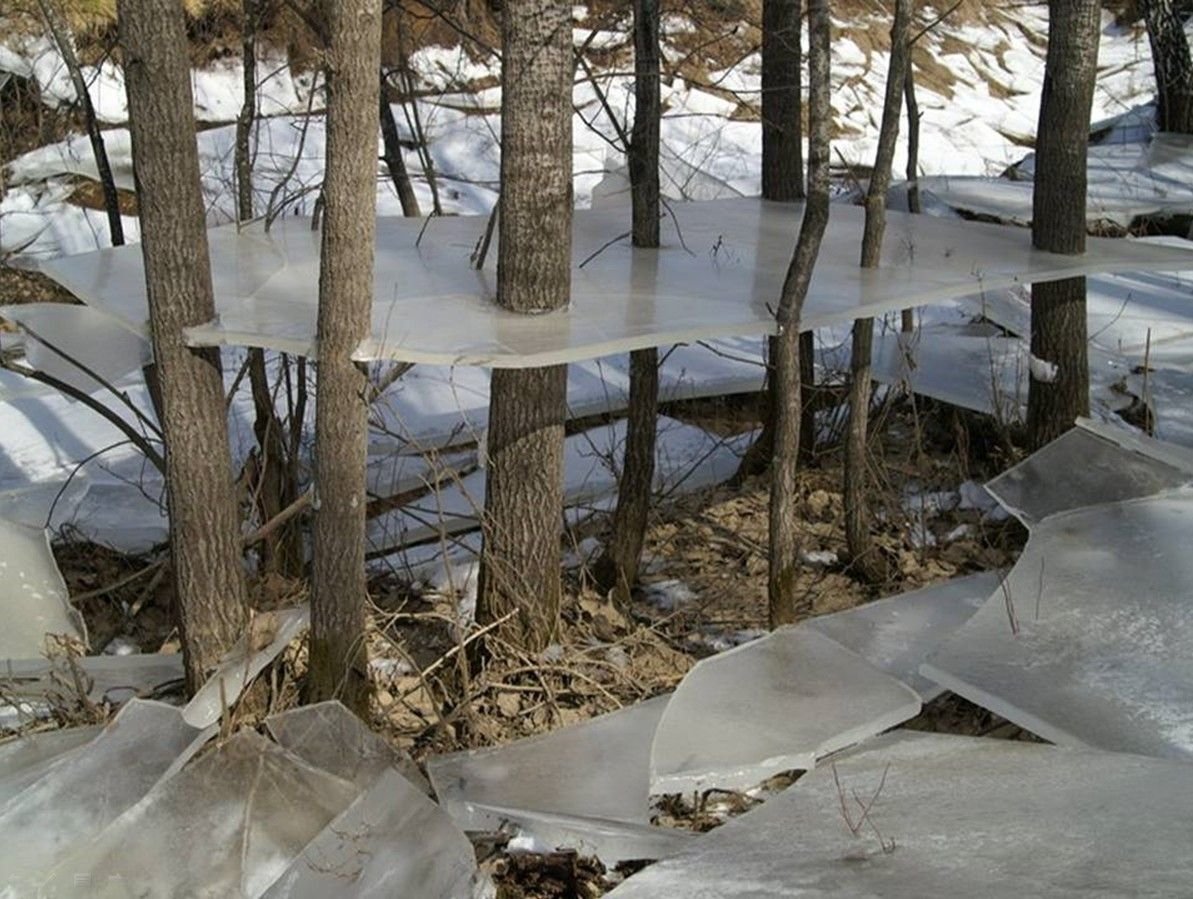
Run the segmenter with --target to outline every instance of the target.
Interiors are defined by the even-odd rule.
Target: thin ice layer
[[[67,588],[51,551],[48,536],[44,530],[0,519],[0,617],[5,622],[0,631],[0,660],[38,658],[46,652],[46,634],[64,635],[74,639],[83,639],[78,616],[70,606]]]
[[[1143,435],[1131,433],[1081,418],[1075,427],[990,482],[986,487],[1008,511],[1030,526],[1050,515],[1082,507],[1146,497],[1193,481],[1193,452]]]
[[[869,603],[836,613],[811,619],[805,625],[831,638],[859,655],[880,670],[913,688],[925,703],[944,691],[937,684],[918,673],[919,667],[929,653],[967,621],[998,587],[1002,577],[1002,572],[984,572]]]
[[[468,260],[487,222],[482,217],[450,216],[430,220],[383,218],[378,221],[372,335],[359,347],[357,358],[502,367],[543,366],[665,344],[773,333],[773,313],[802,213],[802,205],[736,199],[671,205],[660,250],[634,250],[623,236],[627,210],[613,206],[575,212],[572,298],[567,310],[529,317],[503,311],[494,303],[496,251],[482,272],[472,268]],[[812,329],[986,289],[1106,271],[1193,268],[1189,253],[1129,241],[1092,239],[1084,256],[1062,256],[1033,249],[1027,232],[979,223],[889,213],[882,271],[861,270],[856,260],[864,213],[859,207],[835,205],[804,311],[804,325]],[[210,238],[218,317],[188,333],[195,343],[263,346],[307,356],[314,352],[320,238],[303,219],[283,218],[266,234],[257,227],[215,229]],[[87,301],[143,333],[147,316],[140,249],[130,246],[44,262],[44,270]]]
[[[77,849],[54,869],[45,887],[49,895],[65,894],[83,878],[87,886],[108,887],[108,895],[137,896],[142,898],[186,896],[257,897],[282,875],[295,857],[353,802],[358,793],[354,785],[308,765],[251,730],[242,731],[156,789],[104,831]]]
[[[1029,542],[1001,590],[927,661],[920,672],[941,685],[1055,743],[1193,760],[1193,608],[1188,599],[1193,579],[1193,492],[1184,487],[1149,499],[1097,506],[1052,516],[1032,526]]]
[[[346,809],[316,836],[264,894],[265,899],[388,899],[407,896],[422,899],[469,899],[478,881],[474,850],[469,840],[441,809],[395,771],[386,771]]]
[[[180,681],[184,676],[181,654],[145,654],[90,656],[74,659],[79,675],[78,683],[92,701],[119,703],[136,696],[145,696],[172,682]],[[70,663],[62,659],[33,659],[0,664],[0,686],[20,698],[43,698],[53,695],[77,696],[75,676]]]
[[[182,711],[184,719],[194,727],[207,727],[218,722],[225,709],[234,703],[248,683],[282,652],[290,643],[308,628],[310,617],[309,607],[305,604],[294,608],[263,613],[256,616],[245,634],[225,656],[217,668]]]
[[[1000,740],[898,732],[879,738],[829,767],[812,772],[784,793],[699,839],[681,855],[647,868],[608,894],[613,899],[767,899],[771,897],[921,899],[954,899],[965,896],[1055,899],[1101,896],[1187,897],[1193,877],[1193,817],[1189,813],[1189,797],[1193,792],[1193,765],[1084,750],[1071,750]]]
[[[881,672],[831,638],[800,625],[777,630],[767,637],[701,661],[686,675],[661,718],[651,752],[651,793],[659,794],[718,788],[739,789],[751,787],[784,770],[811,770],[818,759],[895,726],[919,713],[920,698],[912,689]]]
[[[290,710],[270,717],[265,722],[270,734],[278,744],[311,765],[353,783],[362,790],[368,787],[390,768],[397,771],[420,790],[430,795],[430,785],[409,755],[398,751],[382,738],[368,729],[362,721],[338,701],[327,701]]]
[[[81,842],[100,832],[183,764],[202,746],[211,733],[188,726],[175,706],[132,699],[100,734],[78,752],[68,754],[0,808],[0,870],[14,874],[43,874]]]
[[[84,726],[20,735],[0,744],[0,807],[30,784],[39,779],[48,769],[66,755],[91,741],[102,729],[97,726]]]
[[[597,855],[609,863],[624,858],[660,857],[675,852],[686,836],[650,826],[649,769],[651,742],[669,698],[661,696],[607,715],[501,747],[455,753],[430,759],[426,767],[441,804],[465,830],[488,830],[511,824],[538,847],[552,849],[564,845]]]

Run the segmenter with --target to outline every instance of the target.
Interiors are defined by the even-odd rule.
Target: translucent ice
[[[47,634],[59,634],[77,638],[84,637],[79,618],[69,604],[68,592],[51,550],[47,533],[42,529],[0,520],[0,604],[4,625],[0,632],[0,659],[34,659],[42,656],[46,649],[45,639]]]
[[[746,789],[786,769],[813,769],[817,759],[886,730],[918,714],[920,697],[909,687],[884,674],[831,638],[804,627],[783,628],[759,640],[699,662],[684,678],[661,717],[651,752],[651,793],[684,792],[711,788]]]

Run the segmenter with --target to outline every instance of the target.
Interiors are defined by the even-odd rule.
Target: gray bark
[[[1179,4],[1169,0],[1138,0],[1149,36],[1157,85],[1157,122],[1159,130],[1186,134],[1193,133],[1193,64]]]

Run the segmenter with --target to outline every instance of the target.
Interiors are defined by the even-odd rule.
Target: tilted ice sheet
[[[0,843],[0,872],[13,877],[41,876],[82,842],[99,833],[164,779],[180,768],[202,745],[212,732],[188,726],[177,708],[157,702],[131,700],[93,740],[48,768],[43,775],[0,807],[0,831],[6,836]]]
[[[428,759],[428,773],[442,805],[463,828],[484,830],[511,824],[539,847],[551,849],[564,845],[601,856],[607,863],[621,859],[661,857],[676,851],[689,835],[650,826],[649,773],[651,743],[669,697],[661,696],[613,713],[500,747],[455,753]]]
[[[918,673],[919,666],[931,651],[966,622],[998,587],[1002,577],[1001,572],[986,572],[951,580],[918,590],[864,604],[854,608],[808,620],[806,626],[831,638],[859,655],[880,670],[913,688],[925,703],[943,692],[939,686]]]
[[[645,869],[611,892],[611,899],[766,899],[770,897],[921,899],[955,899],[962,896],[1057,899],[1098,896],[1186,897],[1193,878],[1193,821],[1188,802],[1193,790],[1193,765],[1086,750],[1070,750],[1002,740],[898,732],[880,737],[829,767],[810,773],[783,794],[702,837],[680,855]]]
[[[1149,496],[1193,481],[1193,451],[1139,434],[1080,418],[1075,427],[988,483],[987,488],[1005,508],[1030,527],[1050,515],[1079,508]]]
[[[749,788],[784,770],[812,770],[818,759],[902,723],[920,712],[920,698],[911,688],[886,675],[836,641],[804,626],[781,628],[766,637],[699,662],[684,678],[661,718],[651,751],[651,792],[657,794],[717,788],[736,789]]]
[[[1188,600],[1193,577],[1193,489],[1179,488],[1151,498],[1097,506],[1055,515],[1033,524],[1027,546],[1001,589],[923,665],[920,672],[939,684],[1053,742],[1193,761],[1193,607]]]
[[[430,899],[463,899],[483,895],[472,844],[446,813],[395,771],[386,771],[311,841],[264,894],[265,899],[323,899],[333,896],[345,899],[386,899],[409,896]]]
[[[48,536],[44,530],[0,519],[0,613],[5,625],[0,631],[0,659],[32,659],[45,654],[47,634],[62,635],[77,639],[84,637],[80,618],[70,605],[68,591],[50,548]]]
[[[0,807],[30,784],[39,779],[49,767],[55,764],[63,757],[89,742],[98,734],[101,728],[97,726],[84,726],[20,735],[0,744]]]
[[[259,897],[286,869],[292,860],[356,799],[359,791],[351,784],[305,763],[251,730],[243,730],[159,786],[107,828],[79,847],[55,867],[45,886],[50,895],[67,895],[81,886],[108,887],[107,895],[150,897],[198,896]],[[78,891],[82,895],[95,895],[90,889]]]
[[[423,363],[526,367],[568,362],[651,346],[721,337],[773,333],[773,307],[790,260],[803,206],[736,199],[672,205],[660,250],[635,250],[624,237],[627,209],[603,208],[575,212],[571,305],[564,310],[532,317],[504,311],[494,303],[496,252],[479,272],[468,261],[486,220],[452,215],[424,222],[413,219],[380,218],[374,281],[373,333],[356,352],[361,360],[384,358]],[[881,270],[861,269],[856,262],[864,212],[858,207],[835,205],[804,310],[803,326],[814,328],[986,289],[1104,271],[1193,268],[1190,253],[1131,241],[1090,239],[1086,255],[1065,257],[1032,249],[1028,232],[999,226],[893,213],[889,215]],[[302,220],[286,217],[270,230],[221,228],[211,232],[212,267],[216,282],[217,320],[188,332],[196,344],[259,345],[310,356],[314,349],[320,236]],[[140,248],[133,246],[48,261],[42,268],[85,300],[143,333],[147,316]]]
[[[369,786],[391,767],[424,793],[431,794],[430,785],[409,756],[395,749],[381,737],[370,730],[361,720],[338,701],[329,701],[296,708],[270,717],[265,722],[270,734],[278,744],[311,765],[353,783],[362,790]]]
[[[245,634],[225,656],[215,670],[182,711],[183,718],[194,727],[207,727],[219,721],[225,710],[233,705],[247,685],[297,637],[308,628],[310,617],[309,607],[305,604],[294,608],[267,612],[256,615]]]

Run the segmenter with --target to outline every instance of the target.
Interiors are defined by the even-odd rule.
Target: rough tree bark
[[[241,22],[242,37],[243,103],[236,122],[234,159],[237,185],[237,203],[238,219],[243,222],[253,219],[254,210],[252,176],[251,131],[256,114],[256,38],[261,0],[243,0]]]
[[[843,498],[847,551],[854,572],[866,581],[879,582],[886,578],[887,570],[884,557],[874,549],[869,526],[870,514],[867,493],[868,437],[873,329],[873,318],[855,320],[852,332],[848,423],[845,442]],[[891,51],[876,158],[865,200],[865,216],[860,265],[865,268],[879,267],[885,224],[886,197],[890,186],[893,157],[897,140],[908,61],[912,0],[896,0],[891,36]]]
[[[907,149],[908,155],[906,171],[908,207],[911,214],[922,214],[922,205],[918,180],[918,160],[920,133],[920,115],[915,86],[913,48],[909,46],[904,85],[904,97],[908,121]],[[912,333],[915,329],[915,310],[909,308],[901,311],[901,332]]]
[[[796,466],[800,443],[801,409],[800,356],[799,326],[802,309],[829,216],[829,183],[831,106],[830,95],[831,24],[828,0],[808,0],[809,55],[809,193],[797,244],[784,282],[776,316],[779,331],[774,359],[773,389],[776,394],[774,456],[770,496],[768,598],[770,624],[773,628],[794,621],[810,612],[811,596],[798,597],[795,589],[799,560],[796,524],[797,506]]]
[[[122,246],[125,241],[117,191],[99,124],[75,50],[74,39],[68,24],[55,5],[55,0],[37,0],[44,20],[61,55],[76,94],[95,161],[102,190],[112,246]]]
[[[419,217],[421,212],[404,159],[397,125],[387,93],[388,76],[383,67],[380,71],[379,114],[384,150],[383,160],[386,166],[403,210],[403,215],[407,217]]]
[[[189,691],[198,688],[207,672],[243,630],[246,618],[246,597],[239,522],[230,459],[219,353],[214,349],[193,350],[184,344],[183,329],[211,320],[215,315],[194,124],[183,7],[172,0],[120,0],[117,9],[129,107],[134,166],[142,227],[142,243],[153,346],[160,384],[163,426],[167,444],[167,485],[175,601]]]
[[[313,566],[311,600],[312,622],[307,694],[311,701],[336,698],[361,711],[367,700],[367,683],[363,673],[366,593],[364,536],[365,532],[368,380],[350,356],[370,330],[373,289],[381,16],[380,0],[321,0],[321,12],[327,35],[327,146],[319,290]]]
[[[1049,39],[1036,145],[1032,234],[1035,247],[1056,253],[1077,254],[1085,252],[1088,136],[1100,32],[1100,0],[1052,0],[1049,5]],[[1039,448],[1071,427],[1076,418],[1089,412],[1089,383],[1085,281],[1084,277],[1032,285],[1031,342],[1032,363],[1029,380],[1028,442]]]
[[[570,289],[572,190],[572,38],[570,5],[552,0],[506,0],[502,15],[502,143],[497,302],[510,311],[531,314],[560,308],[568,302]],[[560,567],[563,491],[563,443],[566,406],[566,366],[492,372],[490,426],[487,440],[488,474],[477,612],[479,621],[491,622],[518,611],[501,629],[503,636],[532,651],[544,648],[557,633],[561,592]]]
[[[1193,133],[1193,63],[1179,3],[1169,0],[1139,0],[1139,8],[1143,15],[1152,51],[1157,90],[1157,123],[1159,130],[1186,134]]]
[[[762,12],[762,171],[761,190],[763,199],[781,202],[795,202],[805,198],[802,141],[801,105],[801,0],[764,0]],[[765,389],[762,432],[743,457],[736,480],[763,473],[770,467],[774,452],[776,409],[775,362],[779,349],[778,338],[770,337],[767,348],[767,377]],[[815,435],[810,401],[814,385],[813,353],[814,349],[813,335],[809,331],[800,340],[805,421],[801,431],[801,459],[810,457]]]
[[[657,347],[631,352],[629,399],[626,444],[610,543],[593,571],[601,590],[613,590],[615,602],[628,603],[637,574],[647,526],[654,479],[659,384]],[[636,248],[652,250],[659,247],[660,217],[659,148],[660,132],[660,89],[659,0],[634,0],[635,85],[635,117],[628,151],[632,202],[632,242]]]

